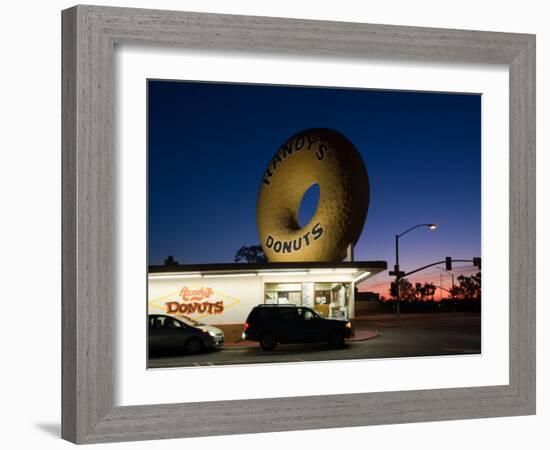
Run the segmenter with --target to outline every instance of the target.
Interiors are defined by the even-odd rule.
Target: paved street
[[[387,314],[373,315],[355,320],[356,329],[365,329],[378,332],[379,336],[370,340],[350,343],[344,349],[333,349],[324,344],[307,344],[280,345],[272,352],[265,352],[256,345],[243,347],[228,347],[194,356],[188,355],[167,355],[150,360],[150,368],[223,365],[232,364],[273,363],[377,358],[469,354],[476,354],[481,352],[481,323],[480,314],[460,313],[434,313],[430,314],[412,314],[402,315],[399,327],[396,326],[395,316]]]

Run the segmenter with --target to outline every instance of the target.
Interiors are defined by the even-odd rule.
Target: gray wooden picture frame
[[[87,443],[359,426],[367,425],[535,414],[535,35],[519,34],[211,14],[87,6],[78,6],[62,11],[62,235],[62,438],[78,443]],[[115,44],[127,43],[200,49],[230,50],[361,58],[381,58],[508,65],[509,71],[510,202],[509,357],[509,385],[285,398],[115,407],[113,401],[113,325],[115,270],[113,259],[114,216],[113,59]]]

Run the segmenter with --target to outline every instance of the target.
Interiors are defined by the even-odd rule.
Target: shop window
[[[348,314],[348,309],[349,297],[348,293],[349,283],[315,283],[314,308],[320,315],[330,318],[347,318]]]
[[[298,283],[289,284],[281,283],[265,283],[265,292],[264,303],[269,304],[292,304],[301,306],[302,302],[302,284]]]
[[[277,292],[273,292],[273,291],[270,292],[266,291],[265,294],[265,298],[264,303],[267,304],[277,304]]]

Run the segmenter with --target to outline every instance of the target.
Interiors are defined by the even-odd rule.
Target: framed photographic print
[[[264,363],[481,353],[481,270],[474,257],[481,254],[481,94],[471,94],[181,81],[147,80],[148,178],[148,310],[150,317],[148,365],[152,368],[184,366]],[[412,222],[435,234],[416,240],[424,243],[415,256],[409,254],[408,272],[432,262],[414,278],[401,277],[398,301],[393,277],[383,274],[395,251],[391,228],[406,230]],[[443,248],[452,257],[445,270],[440,266]],[[273,351],[280,344],[307,344],[284,347],[284,352]],[[398,303],[400,327],[395,328]],[[307,105],[307,111],[289,105]],[[421,224],[427,217],[436,224]]]
[[[535,37],[530,35],[86,6],[77,6],[63,12],[63,438],[82,443],[262,432],[528,414],[535,413]]]

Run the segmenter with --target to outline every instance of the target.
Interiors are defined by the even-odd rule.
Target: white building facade
[[[238,340],[244,323],[253,307],[260,304],[291,304],[310,307],[323,316],[329,318],[351,319],[355,317],[355,302],[354,293],[356,283],[363,281],[386,269],[386,263],[382,261],[372,262],[346,262],[337,264],[313,263],[236,264],[186,266],[153,266],[149,267],[148,286],[148,314],[167,314],[175,317],[184,316],[209,325],[214,325],[223,329],[227,337],[227,341]]]

